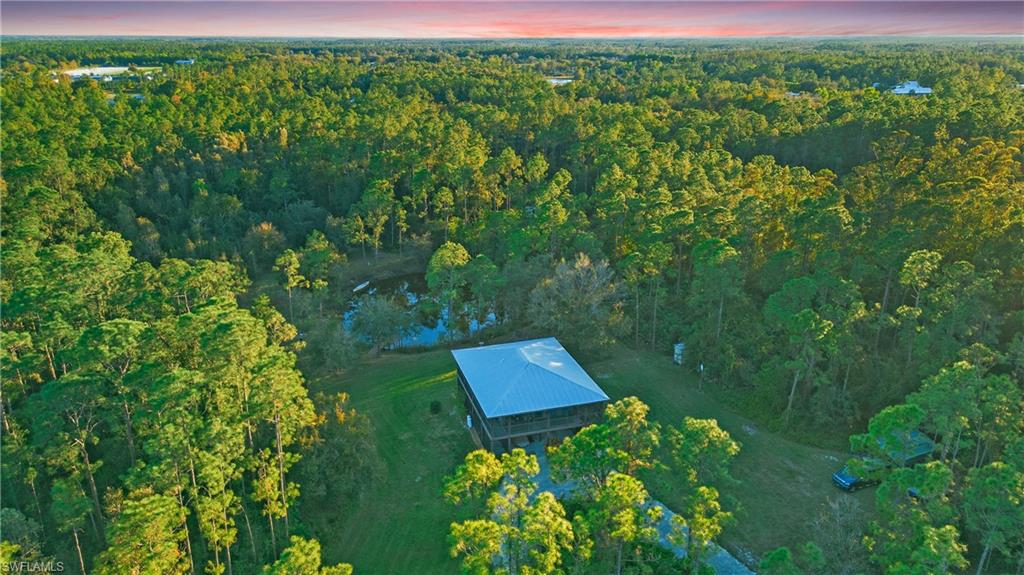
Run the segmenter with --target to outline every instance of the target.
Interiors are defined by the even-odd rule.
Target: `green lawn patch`
[[[731,411],[713,397],[714,389],[706,387],[704,392],[698,391],[697,379],[689,370],[672,364],[669,357],[648,352],[638,352],[621,348],[612,351],[605,358],[581,363],[613,400],[634,394],[651,407],[651,418],[665,425],[677,425],[685,416],[716,419],[721,427],[743,446],[732,467],[733,475],[741,483],[722,490],[723,496],[735,498],[739,507],[734,524],[727,528],[720,542],[731,551],[742,557],[744,550],[760,555],[779,546],[794,547],[816,537],[810,522],[825,508],[828,498],[855,497],[865,515],[873,512],[873,489],[852,494],[842,493],[831,484],[831,474],[848,457],[847,453],[822,449],[794,442],[757,426],[754,422]],[[681,509],[681,502],[671,486],[673,477],[662,474],[651,479],[649,487],[653,494],[671,508]]]
[[[339,376],[319,378],[310,384],[314,392],[336,393],[343,390],[351,394],[351,405],[370,417],[374,427],[379,451],[385,466],[384,478],[369,487],[359,500],[332,509],[319,509],[303,518],[320,538],[327,563],[351,562],[360,575],[449,574],[458,572],[458,563],[448,556],[447,535],[450,523],[460,518],[459,510],[445,502],[441,495],[443,478],[475,447],[462,425],[464,420],[463,408],[457,393],[454,366],[446,350],[414,355],[392,355],[363,362]],[[441,401],[442,412],[431,416],[430,402]]]
[[[360,500],[332,509],[319,509],[303,519],[321,537],[327,562],[348,561],[363,575],[457,574],[459,564],[448,556],[447,535],[449,524],[473,512],[446,504],[441,496],[442,481],[475,446],[463,426],[464,412],[454,379],[454,364],[447,349],[415,354],[396,354],[363,361],[340,375],[317,378],[310,384],[314,392],[350,392],[352,405],[371,418],[386,471],[383,480],[371,486]],[[661,355],[622,348],[580,362],[614,400],[634,394],[651,406],[651,417],[665,425],[677,424],[685,416],[716,419],[743,447],[732,468],[740,484],[722,491],[738,503],[737,521],[727,529],[720,543],[734,553],[748,551],[758,555],[781,545],[793,547],[815,537],[810,522],[831,497],[857,497],[865,511],[872,509],[872,489],[852,495],[840,492],[831,485],[830,476],[847,454],[803,445],[757,427],[751,421],[730,411],[714,398],[712,388],[701,394],[693,375]],[[648,478],[650,491],[672,509],[682,507],[667,473]],[[430,401],[442,401],[441,414],[430,415]]]

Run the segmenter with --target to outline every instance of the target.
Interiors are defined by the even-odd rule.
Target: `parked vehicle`
[[[935,443],[924,434],[915,430],[906,434],[898,444],[889,449],[885,440],[879,439],[879,445],[883,453],[887,455],[888,462],[876,457],[859,456],[863,463],[859,466],[858,473],[854,473],[849,462],[832,474],[832,481],[839,488],[849,492],[854,491],[880,483],[879,474],[884,469],[894,467],[908,467],[927,460],[935,450]]]
[[[851,492],[878,484],[881,481],[876,477],[875,472],[882,470],[886,467],[882,462],[876,459],[865,458],[861,458],[864,462],[864,468],[865,474],[862,476],[854,474],[849,463],[845,465],[839,470],[833,473],[832,478],[834,484],[841,489]]]

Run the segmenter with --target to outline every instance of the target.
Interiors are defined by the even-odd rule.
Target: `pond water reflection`
[[[464,309],[460,309],[453,317],[447,306],[441,306],[429,292],[424,274],[408,274],[371,282],[367,287],[357,292],[344,315],[343,321],[347,330],[351,328],[352,319],[358,310],[360,296],[365,295],[372,297],[391,297],[398,302],[403,302],[416,317],[416,325],[413,332],[391,347],[427,347],[449,342],[454,342],[464,339],[498,322],[493,310],[480,317],[475,317]]]

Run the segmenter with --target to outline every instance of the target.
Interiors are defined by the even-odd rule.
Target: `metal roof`
[[[916,81],[908,81],[894,87],[890,91],[895,94],[930,94],[933,92],[932,88],[922,86]]]
[[[486,417],[490,418],[607,401],[608,397],[593,380],[554,337],[455,350],[452,354]]]

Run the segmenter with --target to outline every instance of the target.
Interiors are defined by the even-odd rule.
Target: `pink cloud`
[[[989,34],[1024,35],[1024,3],[1015,1],[797,1],[605,1],[578,0],[543,2],[515,2],[499,0],[480,2],[438,2],[340,1],[332,2],[278,1],[236,1],[139,2],[5,1],[2,5],[2,33],[9,35],[166,35],[207,36],[325,37],[371,38],[378,37],[438,38],[449,37],[484,38],[597,37],[819,36],[824,35],[960,35]]]

